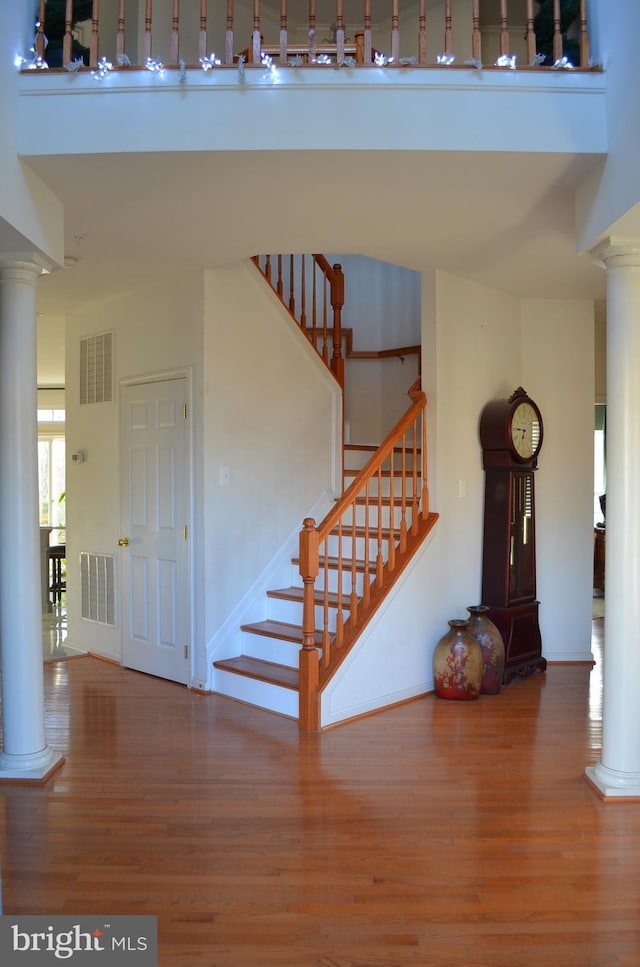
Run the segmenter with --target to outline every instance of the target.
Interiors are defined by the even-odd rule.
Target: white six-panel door
[[[123,385],[121,397],[121,547],[122,597],[122,660],[124,666],[185,684],[190,680],[190,633],[189,518],[189,443],[186,377]]]

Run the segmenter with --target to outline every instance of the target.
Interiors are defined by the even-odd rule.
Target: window
[[[64,425],[65,411],[61,409],[38,409],[38,467],[39,489],[39,525],[53,527],[50,544],[65,544],[66,509],[65,504],[66,485],[65,480],[65,446]]]
[[[606,493],[606,405],[598,403],[595,407],[594,454],[594,525],[604,522],[604,517],[599,498]]]

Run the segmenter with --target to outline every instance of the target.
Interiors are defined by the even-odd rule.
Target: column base
[[[620,800],[629,801],[636,800],[640,801],[640,773],[624,773],[609,769],[599,762],[594,766],[590,766],[585,769],[586,778],[603,800],[611,801]]]
[[[45,783],[53,773],[63,765],[65,760],[62,755],[46,746],[41,752],[29,755],[12,755],[5,752],[0,752],[0,782],[28,782]]]

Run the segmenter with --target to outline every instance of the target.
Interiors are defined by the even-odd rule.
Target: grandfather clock
[[[482,587],[482,603],[489,607],[488,615],[501,632],[505,646],[504,684],[546,669],[546,661],[543,657],[536,594],[535,519],[534,476],[543,438],[542,416],[536,404],[520,386],[509,398],[490,401],[482,410],[479,427],[485,474],[485,488]]]

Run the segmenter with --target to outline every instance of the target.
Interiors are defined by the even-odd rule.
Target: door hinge
[[[184,658],[186,661],[189,657],[189,645],[184,645]]]
[[[188,532],[187,525],[183,525],[182,531],[183,535],[183,539],[186,541],[188,538]]]
[[[186,420],[188,415],[188,411],[187,404],[184,404],[183,407],[183,419]]]

